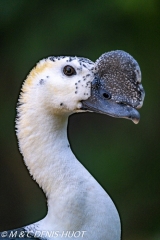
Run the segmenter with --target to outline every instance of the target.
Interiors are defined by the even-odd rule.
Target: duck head
[[[88,59],[80,57],[49,57],[40,61],[31,71],[28,76],[23,85],[19,101],[18,112],[26,111],[26,108],[35,111],[37,107],[42,108],[50,113],[58,114],[62,115],[65,114],[69,115],[76,112],[89,111],[101,113],[115,117],[131,119],[134,123],[138,123],[140,116],[136,109],[142,107],[145,94],[141,82],[141,73],[139,65],[133,57],[124,51],[112,51],[102,55],[96,62],[95,64]]]
[[[22,111],[27,104],[27,109],[35,110],[36,112],[37,107],[43,108],[45,112],[46,110],[50,113],[58,114],[62,115],[65,114],[69,115],[75,112],[82,111],[81,109],[82,105],[81,101],[86,99],[90,96],[91,90],[91,83],[94,77],[93,68],[94,70],[94,63],[88,59],[80,57],[62,57],[49,57],[38,62],[36,66],[32,69],[23,84],[21,94],[19,100],[19,105],[24,105],[17,108]]]
[[[131,119],[134,123],[138,123],[140,118],[140,113],[135,109],[141,108],[143,104],[145,93],[141,83],[141,73],[140,68],[136,60],[129,54],[123,51],[118,50],[116,51],[112,51],[104,54],[96,61],[95,66],[95,77],[92,82],[91,91],[91,96],[86,100],[82,102],[83,106],[82,109],[92,111],[109,115],[113,117]]]

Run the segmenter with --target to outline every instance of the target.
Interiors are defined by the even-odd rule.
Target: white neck
[[[37,224],[39,230],[54,230],[63,231],[72,230],[76,231],[81,230],[86,231],[87,229],[89,236],[85,239],[106,239],[106,232],[110,231],[111,235],[109,239],[119,240],[120,228],[119,216],[113,203],[107,194],[83,166],[79,162],[71,151],[67,137],[67,127],[68,115],[58,115],[44,109],[43,107],[35,108],[26,111],[28,105],[21,107],[20,114],[17,126],[17,134],[19,141],[20,149],[24,157],[24,160],[31,174],[45,192],[48,199],[48,212],[46,217]],[[95,237],[94,229],[98,229],[99,236]],[[100,234],[100,228],[104,230]]]

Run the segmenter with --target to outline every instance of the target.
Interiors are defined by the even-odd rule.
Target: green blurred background
[[[22,158],[18,150],[17,141],[14,130],[14,124],[16,112],[16,104],[21,85],[27,74],[37,61],[50,55],[64,55],[83,56],[95,61],[103,52],[120,49],[129,52],[139,62],[142,72],[142,81],[146,94],[143,108],[140,110],[141,120],[139,124],[135,125],[130,121],[122,119],[116,119],[102,115],[90,113],[73,115],[70,119],[68,131],[72,149],[78,158],[107,191],[114,201],[119,211],[122,223],[122,240],[160,240],[160,151],[159,140],[160,132],[159,123],[160,113],[159,109],[160,101],[159,95],[160,89],[160,0],[150,0],[98,0],[65,1],[49,0],[0,0],[0,44],[1,48],[0,61],[0,191],[0,231],[20,227],[36,221],[44,217],[46,213],[46,201],[42,192],[31,178],[23,163]]]

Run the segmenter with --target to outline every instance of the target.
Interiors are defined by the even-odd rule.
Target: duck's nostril
[[[108,93],[103,93],[103,97],[106,99],[110,99],[111,97],[112,96]]]

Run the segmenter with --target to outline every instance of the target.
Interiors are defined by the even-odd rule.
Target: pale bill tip
[[[133,118],[132,120],[134,124],[138,124],[140,119],[136,118]]]

